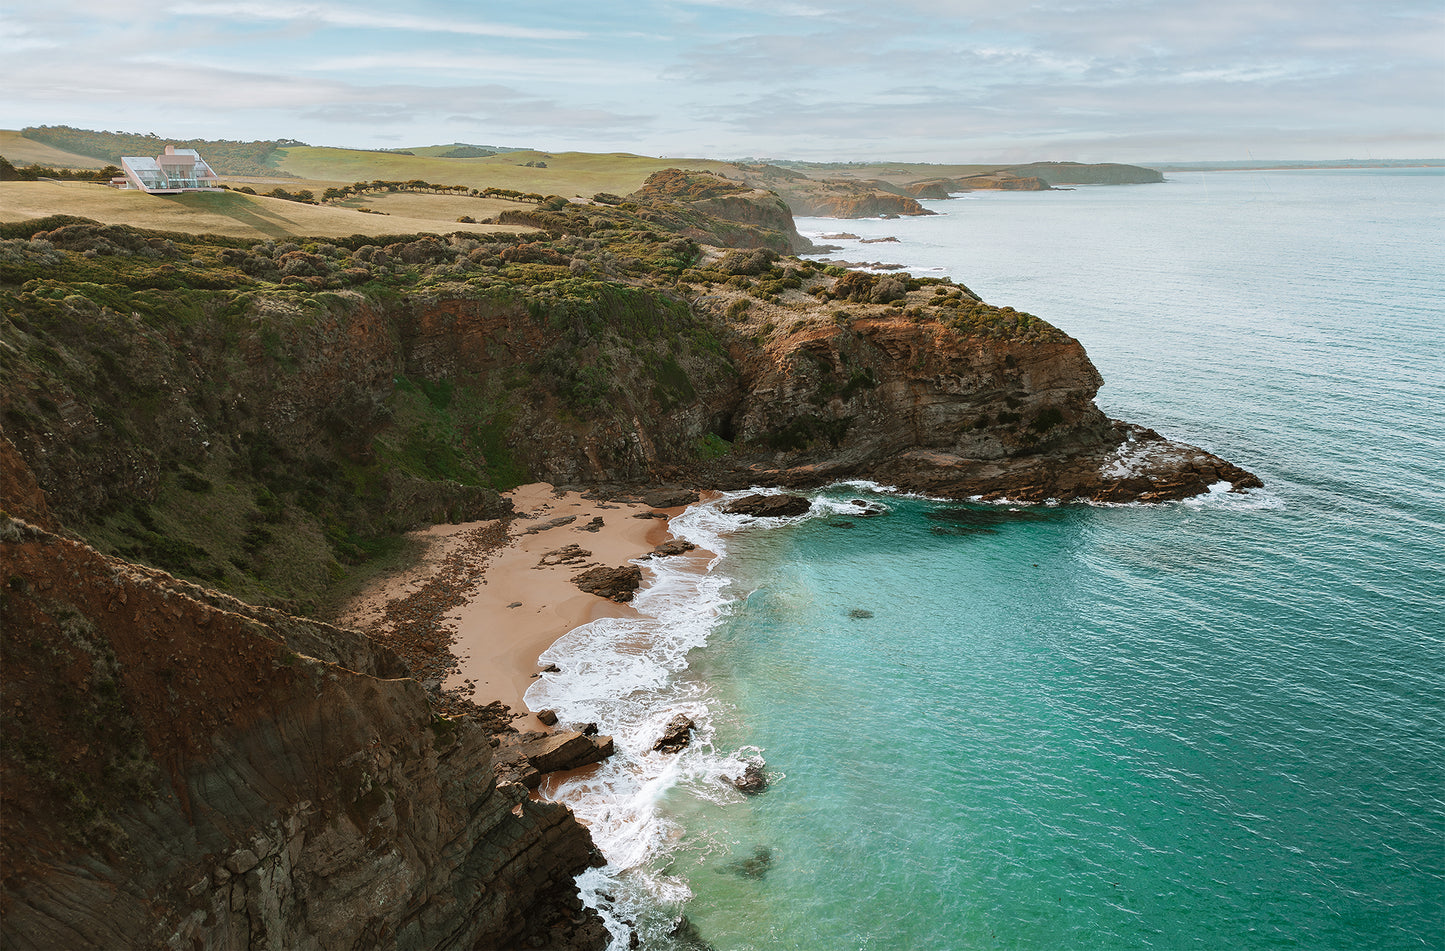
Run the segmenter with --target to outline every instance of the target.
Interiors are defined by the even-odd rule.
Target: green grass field
[[[103,160],[68,152],[25,138],[16,130],[0,130],[0,154],[17,167],[35,164],[51,168],[100,169],[110,164]]]

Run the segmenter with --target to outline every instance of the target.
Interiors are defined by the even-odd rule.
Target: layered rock
[[[746,482],[785,485],[808,485],[861,476],[913,491],[958,498],[1139,500],[1158,501],[1198,495],[1221,481],[1239,489],[1260,485],[1257,477],[1205,451],[1165,440],[1151,431],[1108,419],[1092,402],[1102,379],[1077,341],[1046,325],[1028,326],[1027,315],[999,316],[1024,332],[963,334],[948,325],[882,310],[849,322],[813,323],[792,333],[774,335],[763,348],[739,344],[734,354],[746,380],[745,396],[732,422],[739,439],[775,448],[773,457],[749,459]]]
[[[744,248],[764,247],[779,251],[802,252],[812,250],[812,243],[798,234],[789,205],[773,191],[730,180],[712,173],[666,168],[651,175],[641,188],[628,197],[633,201],[649,205],[681,205],[697,214],[674,229],[699,242],[723,247]]]
[[[358,634],[250,606],[98,552],[7,516],[0,524],[0,548],[8,580],[0,608],[4,653],[0,791],[4,806],[2,940],[6,948],[106,947],[335,949],[357,947],[458,948],[519,946],[533,936],[547,946],[601,947],[606,936],[581,913],[572,877],[598,859],[588,834],[562,805],[530,800],[520,785],[496,785],[488,736],[472,722],[439,718],[394,655]]]
[[[957,193],[979,190],[1032,191],[1049,190],[1052,186],[1041,177],[1018,174],[1010,169],[956,178],[929,179],[908,184],[905,190],[916,197],[926,199],[945,199]]]
[[[853,218],[930,215],[935,213],[924,209],[909,190],[881,180],[860,180],[828,177],[810,177],[800,172],[771,165],[755,165],[739,164],[738,169],[748,183],[777,192],[794,215],[818,217]]]

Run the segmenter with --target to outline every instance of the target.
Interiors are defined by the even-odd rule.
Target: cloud
[[[404,7],[336,0],[231,0],[183,5],[174,0],[142,17],[102,0],[54,0],[0,13],[0,54],[6,62],[7,95],[0,98],[0,127],[91,120],[165,132],[164,122],[268,130],[267,135],[339,139],[356,146],[450,138],[470,123],[489,139],[613,151],[865,158],[894,156],[956,161],[1020,148],[1067,159],[1073,150],[1158,148],[1152,158],[1240,154],[1260,141],[1301,143],[1294,153],[1280,145],[1275,157],[1329,157],[1363,139],[1445,154],[1445,18],[1437,0],[1397,0],[1386,6],[1343,0],[1044,0],[1012,5],[980,0],[894,0],[885,9],[857,0],[641,0],[620,6],[543,0],[505,7],[448,0],[416,0]]]
[[[369,72],[382,75],[389,71],[411,71],[457,76],[479,75],[509,78],[513,81],[521,79],[609,85],[627,82],[645,82],[656,78],[655,71],[641,65],[575,58],[529,57],[516,55],[470,54],[418,50],[407,52],[366,52],[321,58],[297,64],[305,72]]]
[[[388,9],[375,12],[351,6],[342,7],[322,4],[292,4],[257,2],[211,2],[206,4],[189,3],[173,5],[165,9],[170,16],[265,21],[278,21],[356,29],[456,34],[514,39],[554,40],[583,38],[586,34],[579,31],[529,27],[455,19],[451,15],[421,16]]]

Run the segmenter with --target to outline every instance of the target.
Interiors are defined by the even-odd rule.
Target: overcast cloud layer
[[[96,0],[54,0],[0,8],[0,127],[53,124],[203,138],[297,138],[319,146],[388,147],[455,142],[668,155],[941,161],[1445,158],[1445,6],[1437,0],[1176,0],[1042,0],[1029,4],[895,0],[889,3],[735,0],[510,3],[235,0],[118,4]]]

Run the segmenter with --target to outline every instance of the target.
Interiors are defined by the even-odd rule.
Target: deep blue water
[[[800,229],[899,237],[899,244],[850,245],[839,257],[904,262],[920,273],[947,273],[991,302],[1036,313],[1080,339],[1108,382],[1098,400],[1106,412],[1210,449],[1263,476],[1266,490],[1159,506],[954,506],[845,486],[821,493],[809,518],[746,528],[701,506],[675,528],[723,553],[705,575],[676,568],[638,602],[657,622],[584,628],[551,652],[574,675],[541,688],[566,717],[600,720],[625,746],[610,773],[561,793],[592,823],[613,865],[586,882],[608,914],[637,921],[648,948],[686,947],[667,933],[683,913],[715,949],[1377,949],[1445,947],[1445,352],[1445,176],[1438,170],[1181,173],[1160,185],[988,194],[929,204],[941,217],[898,221],[799,221]],[[681,709],[703,727],[695,747],[672,759],[645,751],[659,724]],[[763,796],[745,798],[716,779],[760,755],[775,782]],[[868,520],[845,514],[853,497],[885,502],[889,514]]]

